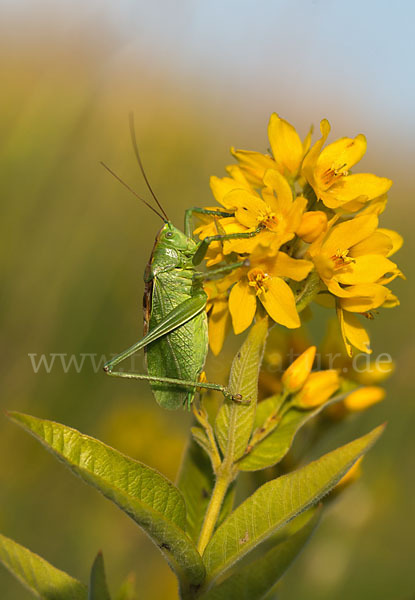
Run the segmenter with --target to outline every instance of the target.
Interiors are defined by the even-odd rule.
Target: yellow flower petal
[[[256,309],[256,297],[255,292],[245,279],[236,283],[231,290],[229,298],[229,309],[231,314],[233,327],[235,334],[241,333],[250,326],[255,315]]]
[[[335,272],[335,278],[340,284],[347,285],[352,285],[370,283],[374,283],[385,274],[394,272],[397,268],[395,264],[384,256],[377,254],[357,256],[352,263],[348,264],[340,270]]]
[[[326,191],[322,191],[320,195],[326,205],[330,208],[336,208],[348,202],[359,199],[366,202],[384,194],[390,189],[392,182],[390,179],[379,177],[373,174],[365,173],[353,174],[341,178]]]
[[[290,231],[296,231],[299,227],[301,222],[302,216],[306,208],[307,204],[307,199],[299,195],[294,201],[286,217],[286,228]]]
[[[264,184],[276,193],[278,203],[273,208],[282,212],[288,212],[292,206],[293,202],[292,189],[284,176],[274,169],[268,169],[263,177]]]
[[[270,267],[269,272],[275,275],[292,279],[296,281],[301,281],[306,278],[313,268],[313,263],[310,261],[302,259],[295,259],[283,252],[278,252]]]
[[[360,214],[374,214],[379,215],[383,213],[386,207],[387,203],[387,196],[388,195],[384,194],[368,202]],[[345,208],[348,205],[344,205]]]
[[[376,215],[367,215],[363,216],[359,216],[335,226],[329,231],[323,243],[323,251],[329,256],[335,255],[337,251],[343,252],[371,235],[376,230],[378,222]]]
[[[303,148],[300,137],[293,126],[286,121],[282,119],[274,112],[271,116],[268,127],[268,135],[273,155],[275,160],[280,167],[282,172],[288,171],[291,174],[295,174],[299,169],[303,155]]]
[[[209,343],[212,353],[216,356],[220,353],[230,324],[230,317],[227,300],[225,297],[219,298],[214,301],[211,313],[209,317]]]
[[[229,198],[224,198],[233,190],[243,188],[243,184],[229,177],[219,178],[215,176],[211,176],[210,181],[210,186],[213,194],[215,198],[220,204],[226,208],[231,210],[235,208],[231,203]]]
[[[265,155],[258,152],[251,151],[237,150],[231,147],[231,152],[235,158],[239,161],[240,166],[245,172],[248,182],[254,185],[262,185],[262,180],[266,170],[270,168],[275,169],[275,163],[271,156]]]
[[[397,296],[388,290],[388,294],[383,304],[382,305],[383,308],[393,308],[400,305],[400,302]]]
[[[383,228],[379,228],[378,231],[381,234],[383,234],[389,238],[392,244],[392,247],[389,252],[386,256],[390,256],[396,252],[402,247],[403,243],[403,238],[400,234],[395,231],[388,229]]]
[[[248,182],[246,177],[239,165],[237,165],[233,164],[226,167],[226,170],[230,176],[232,178],[239,183],[243,185],[241,186],[247,189],[252,189]]]
[[[278,277],[272,277],[267,283],[267,290],[259,295],[259,298],[268,313],[274,321],[289,328],[296,328],[300,326],[300,319],[296,307],[294,295],[291,289],[285,281]]]
[[[356,316],[350,313],[344,312],[339,306],[337,313],[340,325],[341,331],[348,355],[351,357],[353,353],[352,350],[352,346],[353,346],[362,352],[371,353],[369,336],[364,328]]]
[[[311,146],[311,141],[314,127],[312,126],[311,125],[310,129],[305,138],[302,145],[303,145],[303,156],[305,156],[309,150]]]
[[[387,297],[389,292],[387,288],[377,284],[367,284],[363,285],[347,286],[346,290],[351,296],[340,298],[339,302],[341,307],[346,311],[363,313],[379,307],[383,304]]]
[[[330,132],[330,126],[329,122],[325,119],[323,119],[320,124],[320,129],[322,136],[311,148],[304,158],[302,168],[302,172],[304,176],[313,188],[315,187],[314,170],[318,157],[325,142]]]
[[[368,237],[360,242],[354,245],[349,252],[348,256],[353,258],[364,255],[373,254],[379,254],[384,256],[388,256],[392,253],[393,243],[391,238],[379,229]]]

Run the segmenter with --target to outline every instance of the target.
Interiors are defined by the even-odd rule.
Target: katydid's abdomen
[[[208,349],[208,339],[206,310],[202,310],[199,314],[187,321],[156,341],[146,346],[146,357],[148,374],[155,377],[166,377],[181,380],[197,382],[203,369]],[[202,295],[206,300],[206,295],[200,283],[195,283],[193,278],[195,270],[191,268],[187,269],[180,268],[158,269],[153,262],[152,278],[146,286],[146,291],[144,300],[145,310],[145,333],[153,329],[175,308],[191,298]],[[163,383],[151,382],[151,387],[157,402],[165,408],[174,410],[190,404],[194,397],[195,391],[187,386],[171,385]]]

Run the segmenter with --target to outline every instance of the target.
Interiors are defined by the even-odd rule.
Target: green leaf
[[[95,439],[80,433],[76,430],[57,423],[18,413],[9,414],[13,420],[35,436],[39,441],[78,476],[97,489],[106,497],[116,504],[144,529],[159,548],[184,587],[192,584],[197,585],[204,579],[204,567],[200,556],[193,543],[184,530],[186,526],[186,510],[184,500],[180,492],[170,481],[153,469],[132,459]]]
[[[236,355],[232,365],[229,383],[229,388],[232,394],[241,394],[243,402],[251,401],[249,405],[239,404],[230,400],[226,400],[219,411],[216,419],[215,430],[218,441],[223,454],[234,461],[243,456],[253,429],[257,401],[258,387],[258,376],[268,330],[268,318],[263,318],[254,324],[240,350]]]
[[[361,455],[371,447],[385,428],[381,426],[364,436],[323,456],[319,459],[298,470],[266,483],[236,509],[217,530],[207,546],[203,557],[206,567],[208,580],[214,580],[236,562],[297,515],[315,503],[333,487],[351,467]]]
[[[103,556],[101,552],[99,552],[94,562],[91,570],[88,600],[111,600],[109,592],[107,585],[104,565]]]
[[[205,515],[214,486],[215,480],[210,460],[201,447],[197,444],[195,440],[190,440],[188,447],[185,453],[179,473],[177,484],[185,499],[187,510],[187,532],[195,542],[198,540]],[[228,491],[225,497],[218,522],[222,522],[232,510],[234,497],[234,486],[231,486]]]
[[[282,417],[281,421],[275,429],[266,437],[255,445],[251,451],[240,459],[237,464],[239,469],[243,471],[253,471],[263,469],[274,465],[281,461],[290,449],[294,440],[296,433],[310,420],[324,409],[326,405],[325,404],[313,410],[308,411],[292,408]],[[259,406],[264,403],[261,402]]]
[[[186,530],[193,540],[196,542],[199,536],[204,517],[214,485],[214,476],[209,458],[195,440],[191,439],[185,453],[179,473],[177,484],[185,499],[187,510],[187,521]]]
[[[217,585],[201,594],[200,600],[229,600],[229,598],[238,598],[238,600],[260,600],[270,591],[301,551],[311,536],[318,522],[321,510],[310,510],[303,516],[307,518],[302,520],[301,527],[290,536],[282,541],[278,541],[274,546],[257,559],[232,570],[231,574]]]
[[[87,600],[87,587],[83,584],[62,571],[54,567],[38,555],[34,553],[10,539],[0,534],[0,562],[29,590],[37,597],[46,600]]]

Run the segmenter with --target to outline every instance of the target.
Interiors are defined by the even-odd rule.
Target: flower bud
[[[296,392],[303,386],[311,371],[316,352],[316,346],[311,346],[296,359],[288,368],[284,373],[282,377],[282,382],[286,391],[291,394]]]
[[[296,232],[298,236],[308,243],[314,242],[327,228],[327,217],[325,213],[321,211],[308,211],[303,214],[301,222]]]
[[[339,387],[340,386],[340,382],[338,374],[336,370],[327,370],[312,373],[310,374],[301,390],[296,395],[293,399],[293,405],[296,406],[307,409],[314,408],[326,402]]]
[[[347,410],[351,412],[355,412],[362,411],[371,406],[383,400],[386,394],[383,388],[376,386],[367,386],[356,390],[349,395],[347,397],[344,401],[344,405]]]

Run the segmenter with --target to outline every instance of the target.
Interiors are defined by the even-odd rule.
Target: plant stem
[[[228,488],[233,478],[231,470],[226,463],[223,463],[221,468],[217,475],[216,481],[208,507],[205,516],[198,543],[197,547],[200,554],[202,555],[212,535],[214,529]]]

